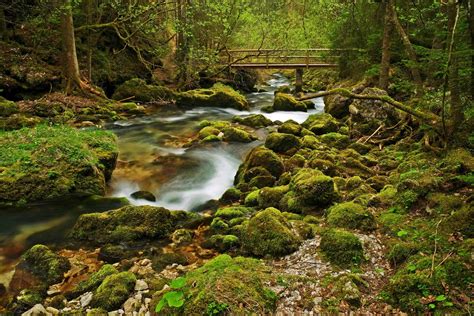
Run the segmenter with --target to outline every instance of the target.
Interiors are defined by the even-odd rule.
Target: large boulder
[[[124,100],[124,99],[137,101],[144,102],[148,102],[165,100],[169,100],[174,98],[175,93],[166,87],[154,85],[150,85],[146,83],[143,79],[135,78],[125,82],[116,89],[112,97],[115,100]]]
[[[261,128],[269,126],[273,124],[273,122],[272,121],[261,114],[255,114],[248,116],[244,117],[236,116],[233,119],[233,121],[238,123],[244,125],[255,128]]]
[[[299,138],[291,134],[281,133],[276,132],[269,134],[265,142],[265,146],[270,149],[278,153],[282,153],[294,148],[298,148],[300,146],[300,142]]]
[[[175,229],[182,228],[193,227],[200,221],[201,216],[195,213],[182,211],[170,211],[162,207],[146,206],[126,206],[119,209],[100,213],[91,213],[81,215],[75,224],[69,236],[76,240],[82,240],[101,245],[111,243],[129,242],[144,239],[166,239]]]
[[[107,311],[115,310],[121,307],[121,306],[127,299],[132,292],[136,283],[136,276],[132,273],[127,271],[109,275],[104,280],[95,292],[93,298],[91,302],[91,306],[101,308]]]
[[[245,97],[230,87],[218,83],[209,89],[199,89],[183,92],[177,95],[176,104],[183,107],[209,107],[232,108],[239,110],[249,110],[249,105]]]
[[[274,208],[268,208],[256,214],[251,218],[242,233],[243,246],[244,250],[258,257],[271,256],[282,256],[293,252],[298,249],[301,242],[301,240],[297,234],[292,231],[292,227],[288,220],[284,217],[280,211]]]
[[[0,202],[32,201],[56,198],[70,194],[99,195],[105,194],[106,188],[106,181],[110,179],[116,163],[118,152],[115,135],[109,132],[98,130],[79,130],[65,126],[55,126],[51,127],[41,125],[34,128],[29,128],[8,132],[0,132]]]
[[[360,264],[364,259],[364,255],[362,243],[357,236],[344,230],[336,229],[330,229],[322,233],[320,247],[322,252],[331,263],[343,267],[348,267]]]
[[[360,205],[353,202],[345,202],[333,206],[328,210],[327,219],[329,225],[336,227],[352,229],[359,229],[365,231],[373,231],[376,227],[374,216]]]
[[[331,115],[327,113],[322,113],[320,114],[314,114],[310,115],[302,125],[308,129],[316,135],[320,135],[333,132],[337,132],[339,128],[338,126],[339,124],[337,120]]]
[[[307,107],[305,103],[303,102],[297,101],[292,95],[283,93],[276,93],[273,105],[273,110],[276,111],[300,111],[305,112],[307,111]]]
[[[19,108],[17,104],[15,103],[16,102],[10,101],[0,96],[0,116],[2,116],[6,117],[19,112]]]
[[[290,188],[294,193],[298,201],[307,206],[314,206],[323,207],[329,205],[337,199],[338,195],[335,185],[332,178],[323,174],[323,173],[317,170],[306,168],[301,168],[292,178],[290,184]]]
[[[249,183],[254,178],[260,176],[267,176],[277,178],[285,171],[285,167],[281,158],[273,151],[262,146],[260,146],[255,148],[249,153],[245,159],[244,163],[240,166],[235,178],[235,184],[242,183]]]

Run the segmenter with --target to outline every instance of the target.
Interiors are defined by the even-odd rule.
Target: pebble
[[[50,315],[52,314],[48,313],[44,306],[40,304],[36,304],[29,310],[23,313],[22,316],[29,316],[46,315]]]
[[[91,292],[87,292],[85,293],[79,297],[79,299],[80,303],[83,308],[87,306],[91,303],[93,297],[93,293]]]
[[[149,288],[147,283],[143,280],[140,279],[136,281],[135,287],[135,291],[143,291],[148,289]]]
[[[59,315],[60,311],[57,309],[53,307],[47,307],[46,310],[53,315]]]

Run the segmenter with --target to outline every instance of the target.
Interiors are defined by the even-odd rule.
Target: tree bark
[[[410,40],[399,20],[393,0],[387,0],[390,8],[392,20],[394,26],[401,38],[406,52],[409,59],[412,64],[409,68],[411,72],[417,88],[416,94],[419,95],[423,92],[423,84],[415,50],[414,50]]]
[[[178,74],[177,78],[180,83],[187,82],[188,76],[188,65],[187,61],[188,49],[188,45],[186,36],[184,28],[186,24],[186,8],[187,0],[176,0],[176,17],[179,27],[177,34],[177,43],[176,60],[178,67]]]
[[[61,26],[65,63],[64,72],[64,76],[66,80],[66,93],[70,94],[75,87],[75,86],[80,87],[81,85],[81,81],[79,68],[76,49],[73,19],[72,12],[72,7],[71,0],[63,0],[62,3]]]
[[[385,0],[383,4],[384,14],[384,27],[382,47],[382,56],[380,69],[379,80],[379,88],[386,90],[388,89],[389,79],[390,57],[390,51],[391,37],[390,39],[391,34],[392,26],[390,15],[391,14],[390,7]]]
[[[468,20],[470,36],[471,56],[471,85],[470,83],[471,89],[471,99],[474,99],[474,0],[468,0],[470,1],[466,1],[468,13]]]
[[[7,40],[8,36],[7,31],[6,19],[4,9],[3,7],[0,7],[0,40]]]

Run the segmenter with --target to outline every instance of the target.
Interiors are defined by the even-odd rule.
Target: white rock
[[[47,307],[46,310],[53,315],[59,315],[59,310],[53,307]]]
[[[144,280],[140,279],[136,281],[135,287],[135,291],[140,291],[147,290],[149,288],[148,285]]]
[[[91,303],[93,297],[93,293],[91,292],[87,292],[85,293],[79,297],[80,303],[83,308],[87,306]]]
[[[50,313],[48,313],[44,306],[40,304],[36,304],[29,310],[23,313],[22,316],[31,316],[48,315],[53,315]]]

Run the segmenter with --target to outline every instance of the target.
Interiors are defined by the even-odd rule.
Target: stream
[[[191,139],[199,131],[198,123],[202,120],[230,120],[235,116],[244,116],[261,113],[273,121],[285,121],[290,119],[302,123],[310,114],[322,112],[324,107],[323,99],[314,99],[315,109],[304,112],[286,112],[262,113],[260,108],[273,103],[274,92],[278,87],[291,84],[287,78],[275,73],[263,88],[265,92],[251,93],[246,96],[251,106],[251,112],[220,108],[196,108],[185,111],[173,111],[111,123],[106,128],[112,131],[118,136],[119,150],[119,161],[109,186],[108,197],[125,197],[134,205],[157,205],[170,209],[194,211],[210,200],[219,198],[233,183],[234,177],[241,162],[250,149],[262,143],[258,140],[247,144],[235,143],[217,143],[183,149],[182,145]],[[104,211],[120,207],[119,199],[72,199],[34,204],[21,207],[3,207],[0,211],[0,283],[8,283],[11,267],[24,250],[33,245],[39,243],[54,245],[64,240],[67,233],[80,215],[84,213]],[[129,195],[138,190],[145,190],[153,193],[157,198],[156,202],[134,199]],[[256,133],[264,138],[266,132],[262,130]]]

